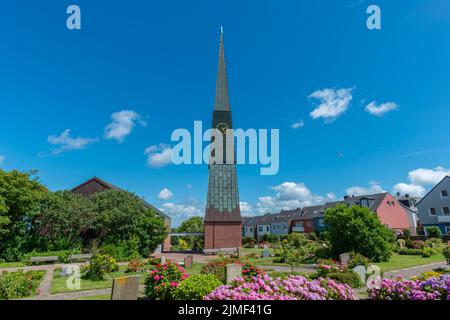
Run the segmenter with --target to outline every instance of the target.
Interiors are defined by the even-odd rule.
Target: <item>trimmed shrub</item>
[[[338,273],[330,273],[326,276],[329,278],[335,280],[340,283],[349,285],[350,287],[355,288],[359,288],[364,286],[364,285],[357,274],[352,271],[346,271],[348,272]]]
[[[418,249],[403,248],[398,251],[399,255],[422,255],[422,250]]]
[[[174,293],[174,298],[178,300],[201,300],[205,296],[211,292],[216,288],[222,285],[222,282],[213,275],[211,274],[196,274],[198,275],[193,275],[182,281]]]

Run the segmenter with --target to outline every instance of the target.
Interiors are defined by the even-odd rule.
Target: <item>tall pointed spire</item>
[[[220,42],[219,55],[218,66],[218,70],[216,86],[216,92],[215,99],[214,110],[219,111],[230,111],[230,107],[228,89],[228,84],[226,67],[224,47],[223,32],[223,28],[221,25]]]

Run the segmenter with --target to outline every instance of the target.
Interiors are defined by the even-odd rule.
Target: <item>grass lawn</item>
[[[193,263],[192,267],[191,268],[187,268],[185,269],[188,274],[191,275],[200,274],[202,268],[204,264],[202,263]]]
[[[23,267],[27,266],[24,263],[20,262],[2,262],[4,263],[0,263],[0,268],[10,268]]]
[[[52,294],[67,292],[83,291],[88,290],[109,288],[113,288],[112,287],[113,278],[124,276],[135,275],[142,275],[146,273],[124,273],[128,266],[120,266],[119,271],[105,275],[105,280],[96,281],[81,279],[81,285],[79,290],[76,289],[72,290],[68,289],[66,283],[68,277],[60,277],[60,269],[55,269],[54,277],[53,279],[51,291]],[[141,277],[140,283],[143,284],[146,277]]]
[[[377,263],[377,264],[383,271],[387,271],[401,269],[415,266],[420,265],[429,264],[444,261],[446,260],[442,254],[437,254],[430,257],[425,258],[421,256],[415,255],[402,255],[394,254],[389,261],[385,262]]]

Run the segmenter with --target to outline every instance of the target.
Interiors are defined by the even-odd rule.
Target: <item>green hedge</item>
[[[357,274],[352,271],[347,271],[349,272],[337,273],[331,273],[327,275],[327,277],[336,281],[340,283],[347,284],[353,288],[359,288],[364,286],[364,285]]]

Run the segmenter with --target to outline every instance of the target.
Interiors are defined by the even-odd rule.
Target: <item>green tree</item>
[[[40,201],[48,191],[38,180],[35,176],[36,172],[25,173],[14,170],[10,172],[0,170],[0,258],[9,261],[16,261],[20,259],[26,249],[27,243],[29,239],[30,231],[33,227],[34,220],[39,211],[39,205]]]
[[[431,238],[441,238],[442,234],[440,229],[439,228],[435,226],[430,226],[432,227],[426,227],[426,231],[430,239]]]
[[[391,244],[395,239],[393,232],[383,225],[375,214],[367,208],[358,206],[354,206],[348,207],[342,204],[326,210],[324,215],[325,221],[328,227],[328,235],[335,257],[341,253],[353,251],[371,259],[375,262],[386,261],[391,257]]]
[[[122,240],[139,239],[138,245],[140,254],[146,256],[152,253],[156,248],[164,240],[167,235],[167,227],[165,226],[163,218],[158,215],[154,209],[150,209],[144,206],[142,200],[132,193],[124,191],[114,190],[107,190],[93,195],[91,199],[95,207],[97,214],[97,218],[94,224],[95,233],[100,242],[116,243]]]
[[[98,218],[95,206],[91,199],[68,191],[60,191],[53,193],[49,193],[44,196],[40,204],[40,213],[36,219],[33,236],[35,240],[34,243],[37,250],[56,250],[65,249],[81,245],[85,246],[98,236],[95,227]]]
[[[199,217],[192,217],[187,220],[185,220],[177,230],[179,232],[204,232],[204,223],[203,218]],[[191,236],[187,237],[181,237],[180,240],[186,241],[189,247],[195,250],[198,250],[203,248],[203,237],[199,236]]]

